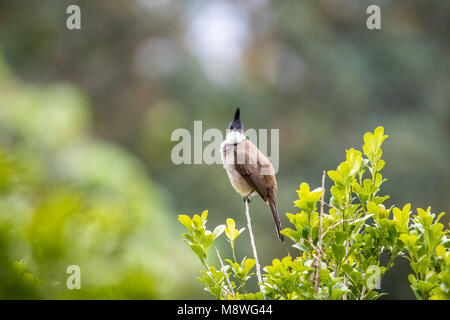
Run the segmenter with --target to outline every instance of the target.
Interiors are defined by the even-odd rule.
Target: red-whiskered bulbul
[[[257,194],[269,205],[274,219],[278,237],[280,241],[284,241],[284,236],[280,233],[281,229],[281,225],[276,205],[276,198],[277,184],[273,167],[269,160],[266,157],[253,143],[246,138],[240,116],[240,109],[237,107],[233,120],[229,125],[226,137],[221,146],[222,160],[230,181],[235,190],[243,197],[244,201],[250,202],[250,196]]]

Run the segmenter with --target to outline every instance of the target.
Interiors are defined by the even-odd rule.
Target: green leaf
[[[305,252],[310,252],[310,246],[308,245],[306,245],[300,242],[298,243],[294,243],[296,244],[292,245],[293,247]]]
[[[303,210],[309,214],[313,211],[314,211],[315,207],[316,204],[321,197],[322,193],[322,189],[320,188],[315,189],[311,193],[310,190],[309,185],[305,183],[302,183],[297,191],[299,198],[299,199],[294,202],[294,205],[302,210]]]
[[[307,239],[309,236],[309,227],[306,226],[302,228],[302,238]]]
[[[400,235],[399,238],[405,245],[407,248],[411,249],[414,247],[417,240],[417,235],[410,235],[408,234],[404,233]]]
[[[352,148],[351,149],[347,151],[346,156],[347,161],[351,168],[350,175],[354,177],[359,170],[361,166],[362,160],[362,153],[359,151]]]
[[[201,215],[201,219],[202,223],[205,223],[208,215],[208,210],[204,210]]]
[[[333,244],[332,247],[332,251],[337,263],[340,263],[344,257],[345,255],[345,247],[341,245]]]
[[[188,245],[191,247],[191,248],[200,259],[203,262],[205,258],[205,255],[203,250],[199,244],[196,243]]]
[[[189,234],[185,233],[184,232],[183,237],[185,237],[188,242],[188,244],[192,243],[194,242],[193,237]]]
[[[188,230],[190,232],[192,232],[192,222],[190,217],[186,215],[178,215],[178,221],[184,225]]]
[[[310,188],[308,184],[306,183],[302,183],[299,188],[299,190],[297,190],[298,196],[299,199],[308,198],[310,192]]]
[[[207,253],[211,245],[213,244],[214,240],[214,235],[211,233],[207,234],[202,238],[202,245],[204,249],[205,253]]]
[[[335,234],[335,243],[339,245],[342,245],[345,240],[347,239],[348,235],[348,233],[343,231],[337,231]]]
[[[425,256],[421,256],[417,262],[417,269],[420,275],[421,274],[423,277],[427,273],[428,267],[430,261],[429,257]]]
[[[380,159],[379,161],[378,159],[377,166],[377,171],[379,171],[383,169],[385,165],[385,161]]]
[[[233,219],[229,218],[226,220],[227,226],[225,229],[225,232],[227,237],[230,241],[234,241],[239,235],[238,229],[237,231],[235,228],[235,222]]]
[[[363,146],[363,152],[368,158],[372,166],[378,165],[378,161],[382,154],[381,145],[388,135],[384,135],[384,128],[380,126],[375,129],[374,134],[367,132],[363,137],[365,143]]]
[[[256,262],[255,263],[255,259],[246,259],[243,263],[243,268],[246,272],[247,275],[253,267],[254,267]]]
[[[311,192],[309,197],[309,201],[313,202],[314,204],[318,202],[320,199],[322,195],[322,188],[320,187],[318,188],[317,188]]]
[[[376,145],[375,144],[375,140],[373,134],[370,132],[368,132],[364,134],[363,139],[365,144],[363,146],[363,150],[364,154],[368,157],[371,163],[373,162],[373,156]]]
[[[287,236],[288,237],[295,242],[299,242],[300,241],[300,237],[298,233],[292,229],[290,228],[286,228],[282,230],[281,229],[280,233]]]
[[[226,226],[222,224],[222,225],[217,226],[214,230],[213,232],[214,238],[215,239],[222,234],[225,230]]]
[[[342,269],[348,274],[349,274],[353,271],[353,267],[348,264],[344,264],[343,266],[342,264]]]
[[[442,259],[446,259],[447,250],[446,250],[444,246],[440,245],[438,245],[435,250],[437,255]]]
[[[439,222],[439,221],[445,214],[445,212],[441,212],[438,216],[435,221],[435,223]]]
[[[408,277],[408,279],[413,286],[415,286],[417,283],[417,281],[414,275],[413,274],[409,274]]]
[[[329,170],[327,173],[327,174],[331,180],[334,180],[332,181],[337,182],[343,184],[341,180],[340,174],[337,171],[333,170]]]
[[[434,285],[431,283],[425,281],[419,280],[418,283],[417,287],[419,292],[420,292],[422,296],[427,296],[432,289],[433,289]]]
[[[201,217],[199,215],[195,214],[192,219],[193,223],[194,229],[201,230],[199,229],[203,229],[203,225]]]
[[[295,215],[291,213],[287,213],[285,214],[288,219],[289,219],[290,223],[295,224]]]
[[[376,128],[374,132],[374,137],[376,144],[377,148],[380,148],[382,143],[383,143],[386,138],[388,138],[388,135],[384,135],[384,128],[381,126],[380,126]]]

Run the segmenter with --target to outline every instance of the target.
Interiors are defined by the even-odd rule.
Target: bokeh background
[[[202,266],[180,237],[184,227],[177,222],[177,214],[193,214],[208,209],[210,230],[231,216],[241,228],[245,223],[242,198],[231,188],[222,165],[173,165],[170,155],[175,143],[170,138],[176,127],[193,131],[193,120],[203,120],[203,128],[226,128],[238,105],[246,128],[274,128],[280,130],[280,157],[278,205],[284,227],[288,225],[284,212],[294,212],[295,191],[302,181],[319,187],[322,170],[334,169],[345,157],[345,148],[361,148],[363,134],[381,124],[390,136],[384,145],[384,176],[388,178],[380,193],[390,195],[387,205],[412,203],[413,208],[432,206],[434,212],[450,211],[449,160],[450,120],[450,1],[338,0],[282,1],[258,0],[140,0],[132,1],[0,0],[0,298],[90,298],[146,299],[209,298],[196,279]],[[252,204],[254,231],[262,265],[294,251],[277,240],[270,211],[258,198]],[[386,299],[414,298],[407,281],[408,263],[400,258],[381,283]],[[382,30],[366,29],[366,7],[378,3],[382,12]],[[82,290],[66,290],[67,265],[80,265],[82,277]],[[66,7],[77,3],[81,9],[81,30],[66,29]],[[238,239],[237,256],[251,256],[247,232]],[[225,255],[229,252],[224,237],[217,243]]]

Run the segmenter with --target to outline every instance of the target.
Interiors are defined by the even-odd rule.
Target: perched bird
[[[240,119],[240,109],[238,107],[233,120],[229,125],[225,139],[222,143],[221,150],[223,164],[232,185],[237,192],[243,197],[244,201],[249,202],[252,195],[258,194],[270,207],[275,223],[277,234],[280,241],[284,241],[284,236],[280,233],[281,229],[281,225],[276,205],[276,198],[277,184],[273,167],[269,160],[266,157],[252,142],[248,140],[244,134],[243,125]]]

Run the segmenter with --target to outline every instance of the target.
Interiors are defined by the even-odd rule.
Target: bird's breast
[[[234,189],[243,196],[247,195],[254,190],[246,181],[237,170],[235,163],[236,152],[237,145],[231,144],[226,144],[222,143],[222,158],[223,164],[229,178],[230,182],[234,188]]]

